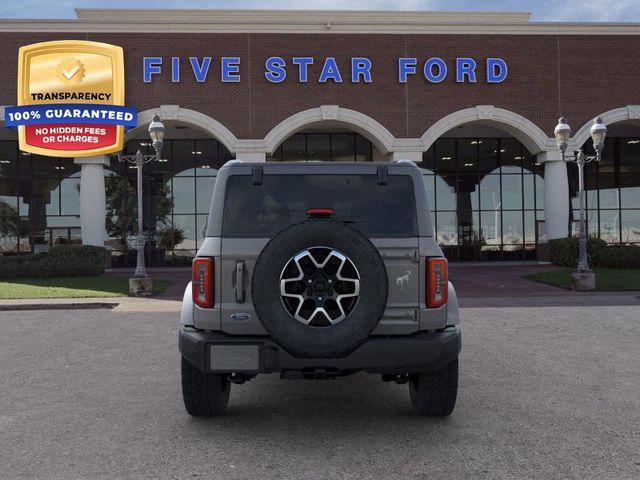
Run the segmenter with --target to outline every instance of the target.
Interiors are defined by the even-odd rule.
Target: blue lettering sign
[[[370,59],[362,57],[355,57],[351,59],[351,83],[359,83],[361,76],[365,83],[371,83],[372,81],[371,71],[372,63]]]
[[[500,83],[504,81],[507,77],[508,69],[507,64],[504,59],[498,58],[487,58],[487,83]]]
[[[476,83],[476,73],[475,75],[476,62],[471,58],[456,58],[456,82],[461,83],[465,83],[465,77],[467,77],[469,82]]]
[[[409,74],[413,75],[416,73],[416,69],[417,59],[415,58],[399,58],[398,63],[399,68],[398,71],[398,78],[400,83],[407,83],[407,77]]]
[[[224,83],[236,83],[240,82],[239,66],[240,66],[240,57],[221,57],[221,81]]]
[[[178,57],[172,57],[172,76],[171,81],[174,83],[179,83],[180,81],[180,58]]]
[[[424,75],[427,80],[432,83],[438,83],[444,80],[447,74],[447,67],[445,63],[442,59],[437,57],[428,59],[424,66]],[[438,73],[434,75],[433,68],[437,66]]]
[[[194,75],[196,82],[201,83],[205,82],[210,67],[211,61],[211,57],[204,57],[202,63],[203,64],[199,64],[197,57],[189,57],[190,62]]]
[[[299,75],[299,82],[303,83],[307,83],[308,79],[308,66],[314,63],[313,57],[295,57],[291,60],[294,65],[298,65]]]
[[[266,60],[265,65],[266,70],[265,75],[267,80],[273,83],[280,83],[285,80],[286,76],[286,71],[284,67],[286,66],[286,62],[280,57],[271,57]]]
[[[152,75],[159,74],[161,73],[162,57],[143,57],[143,83],[152,83]]]
[[[342,83],[342,79],[339,70],[338,66],[334,57],[327,57],[324,64],[320,75],[319,82],[322,83],[326,83],[329,79],[333,80],[337,83]]]

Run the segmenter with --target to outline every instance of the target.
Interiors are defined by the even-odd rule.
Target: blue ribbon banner
[[[5,108],[5,126],[14,128],[19,126],[30,125],[59,124],[97,124],[120,125],[131,128],[137,127],[137,112],[136,108],[114,105],[86,104],[44,104],[40,105],[16,106]]]

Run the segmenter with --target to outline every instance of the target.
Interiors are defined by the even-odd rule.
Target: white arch
[[[553,139],[549,138],[537,125],[519,114],[491,105],[482,105],[456,111],[440,119],[424,132],[421,138],[426,150],[441,136],[453,128],[472,122],[476,122],[495,126],[510,134],[521,142],[531,153],[535,154],[553,147]]]
[[[613,109],[605,112],[599,115],[605,125],[609,125],[620,122],[631,120],[640,120],[640,105],[626,105],[628,106]],[[573,141],[575,142],[575,148],[579,149],[590,138],[590,129],[596,117],[593,117],[578,130],[573,137]]]
[[[161,105],[159,108],[146,110],[138,113],[138,126],[128,132],[125,139],[128,140],[140,132],[144,127],[150,123],[154,114],[158,113],[163,121],[168,120],[174,120],[190,124],[195,126],[210,134],[223,144],[230,152],[235,153],[237,140],[235,135],[220,122],[202,113],[175,105]]]
[[[353,130],[368,138],[384,155],[392,151],[395,138],[387,128],[372,118],[362,113],[335,105],[324,105],[319,107],[302,111],[287,118],[274,127],[263,139],[264,145],[269,153],[273,153],[282,142],[295,133],[309,125],[325,121],[337,122],[347,125]]]

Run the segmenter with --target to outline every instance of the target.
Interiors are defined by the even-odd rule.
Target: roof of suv
[[[237,160],[232,160],[223,165],[222,169],[228,169],[235,173],[245,173],[257,167],[262,168],[265,173],[272,171],[285,172],[294,174],[299,173],[310,173],[314,171],[338,171],[342,173],[354,172],[363,173],[375,173],[379,167],[386,167],[391,173],[399,169],[405,172],[409,169],[419,172],[419,168],[415,163],[408,160],[402,160],[394,162],[356,162],[352,161],[340,162],[311,161],[287,162],[245,162]]]

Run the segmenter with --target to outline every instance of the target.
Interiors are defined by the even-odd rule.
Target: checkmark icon
[[[80,65],[76,65],[74,68],[69,71],[65,70],[62,70],[62,72],[66,79],[70,79],[79,71],[80,67]]]

